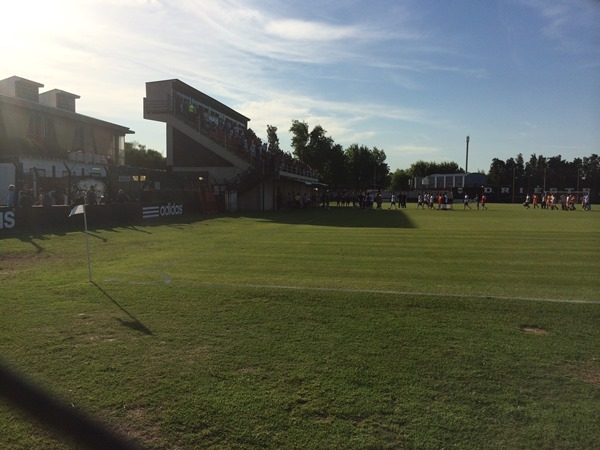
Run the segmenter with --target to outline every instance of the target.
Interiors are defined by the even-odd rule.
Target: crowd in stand
[[[69,198],[63,189],[41,188],[36,190],[37,194],[28,185],[24,185],[22,189],[17,192],[14,185],[9,185],[6,206],[11,209],[18,208],[40,207],[63,206],[69,205]],[[84,203],[88,205],[102,205],[107,203],[106,198],[102,193],[97,191],[94,185],[85,190],[77,190],[73,191],[72,199],[77,203]],[[130,201],[129,196],[120,188],[115,199],[117,203],[126,203]]]
[[[37,194],[27,185],[17,192],[14,185],[10,185],[7,201],[8,208],[41,206],[46,207],[56,205],[68,205],[67,196],[62,190],[50,189],[38,189]]]
[[[254,165],[260,165],[264,163],[268,167],[295,174],[317,179],[318,173],[308,165],[293,158],[288,154],[278,149],[268,148],[267,143],[262,141],[251,129],[247,129],[243,124],[228,117],[191,98],[180,93],[176,93],[174,109],[175,115],[203,134],[222,145],[228,150],[247,160]]]

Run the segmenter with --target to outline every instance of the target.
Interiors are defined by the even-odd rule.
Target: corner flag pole
[[[87,253],[88,271],[89,281],[92,282],[91,264],[90,257],[90,252],[89,243],[87,222],[87,218],[85,204],[76,204],[72,209],[68,217],[78,214],[83,214],[84,218],[84,225],[86,245]]]
[[[85,230],[85,235],[86,245],[87,255],[88,269],[89,281],[92,282],[91,264],[90,255],[89,240],[88,235],[87,218],[85,205],[83,205],[84,226]]]

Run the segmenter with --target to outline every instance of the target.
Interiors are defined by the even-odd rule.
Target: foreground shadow
[[[108,242],[108,239],[97,234],[93,232],[88,230],[88,236],[101,240],[103,242]]]
[[[43,247],[34,240],[44,240],[48,239],[48,238],[44,236],[39,236],[23,235],[18,237],[18,239],[22,241],[30,244],[35,248],[36,252],[37,253],[41,253],[45,251],[44,247]]]
[[[318,208],[314,208],[268,212],[246,213],[237,215],[237,217],[248,217],[258,219],[266,220],[278,223],[334,227],[359,228],[415,228],[415,225],[403,210],[389,209],[378,210],[374,209],[364,210],[359,208],[347,207],[331,207],[328,209]]]
[[[132,320],[124,320],[119,318],[117,319],[122,325],[132,329],[150,336],[153,336],[153,332],[149,329],[128,311],[122,306],[109,294],[100,286],[96,282],[92,281],[90,282],[107,298],[112,302],[128,316]]]

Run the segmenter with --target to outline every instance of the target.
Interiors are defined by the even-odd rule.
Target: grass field
[[[93,284],[89,282],[83,232],[16,237],[0,240],[0,360],[76,409],[81,409],[145,448],[372,448],[474,449],[489,448],[600,449],[600,213],[596,206],[591,212],[524,210],[521,206],[492,204],[487,211],[420,211],[410,204],[407,210],[364,211],[346,208],[207,217],[184,223],[164,223],[106,230],[90,230]],[[69,448],[69,443],[0,401],[0,449]]]

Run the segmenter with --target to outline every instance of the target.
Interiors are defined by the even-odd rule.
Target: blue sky
[[[384,149],[390,169],[407,168],[415,161],[454,161],[465,167],[465,137],[470,134],[469,171],[488,170],[493,157],[504,159],[523,153],[526,161],[532,153],[571,159],[600,152],[600,2],[593,0],[404,0],[285,1],[265,0],[58,0],[47,2],[22,0],[3,7],[3,26],[0,30],[0,79],[16,75],[44,84],[42,91],[58,88],[80,95],[78,112],[129,127],[137,133],[128,138],[165,153],[165,124],[143,120],[142,103],[147,81],[178,78],[251,118],[250,127],[265,140],[267,124],[277,126],[282,149],[290,150],[289,128],[293,118],[307,122],[311,128],[319,123],[336,142],[346,147],[353,143]]]

